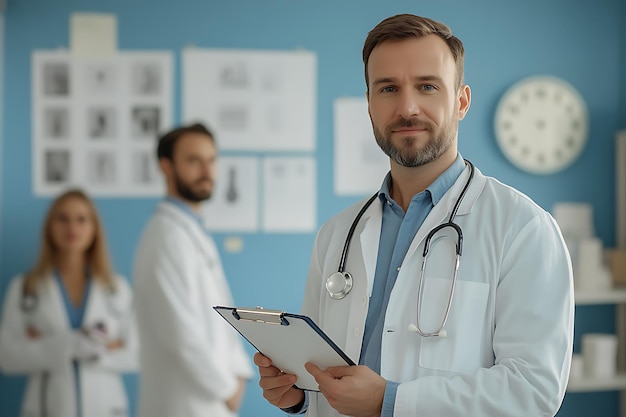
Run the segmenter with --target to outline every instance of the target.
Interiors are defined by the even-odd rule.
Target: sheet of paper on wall
[[[312,232],[316,226],[316,213],[317,193],[315,161],[313,157],[266,157],[263,166],[263,229],[268,232]]]
[[[258,195],[259,185],[259,160],[255,157],[242,157],[220,156],[218,163],[218,172],[211,198],[203,205],[202,216],[206,226],[211,231],[222,231],[253,232],[258,231],[258,214],[259,199]]]
[[[173,76],[173,58],[171,52],[149,51],[122,52],[106,57],[84,57],[71,55],[66,51],[35,51],[33,55],[32,90],[32,130],[33,188],[35,195],[54,195],[69,186],[82,186],[94,196],[123,197],[161,196],[164,191],[163,179],[159,172],[155,154],[157,133],[172,126]]]
[[[315,149],[316,123],[317,58],[314,53],[302,50],[290,51],[272,51],[186,48],[182,54],[182,115],[186,122],[201,121],[213,128],[222,150],[285,151],[311,151]]]
[[[373,134],[372,127],[368,114],[368,105],[365,97],[361,98],[344,97],[336,99],[334,103],[334,145],[335,193],[339,195],[361,195],[374,193],[380,186],[386,174],[390,169],[389,160],[377,144]]]
[[[115,14],[101,13],[72,13],[70,20],[70,49],[72,54],[76,56],[95,57],[102,57],[111,56],[117,53],[117,18]]]

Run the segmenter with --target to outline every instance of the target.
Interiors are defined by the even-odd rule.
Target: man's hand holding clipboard
[[[331,406],[342,414],[365,417],[371,415],[370,411],[382,403],[386,384],[386,380],[366,366],[357,366],[309,317],[259,308],[213,307],[216,311],[259,351],[253,359],[260,372],[260,384],[264,396],[270,403],[290,413],[299,412],[304,405],[306,397],[304,391],[320,391],[326,398]]]
[[[387,381],[366,366],[342,366],[330,367],[323,370],[314,364],[307,361],[305,368],[314,378],[319,386],[319,391],[324,395],[331,406],[342,414],[360,417],[380,416],[380,405],[383,401]],[[305,403],[305,395],[303,391],[293,385],[297,379],[296,375],[283,373],[276,367],[272,365],[272,361],[260,353],[255,353],[254,362],[258,366],[261,378],[259,384],[263,390],[263,396],[272,404],[289,413],[300,413]],[[376,413],[370,414],[372,409],[376,409]],[[366,398],[365,402],[361,398]]]
[[[254,363],[259,368],[260,378],[259,384],[263,391],[264,398],[274,405],[288,412],[297,412],[301,410],[305,401],[305,395],[303,391],[295,386],[298,378],[296,375],[282,372],[281,370],[273,365],[271,359],[265,356],[260,353],[256,353],[254,357]]]

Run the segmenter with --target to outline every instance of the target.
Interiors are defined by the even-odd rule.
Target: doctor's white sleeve
[[[28,338],[27,333],[27,325],[26,314],[21,307],[23,278],[19,277],[12,280],[4,300],[2,319],[0,326],[0,367],[6,374],[27,374],[45,371],[52,371],[66,368],[70,362],[73,342],[71,330],[52,334],[45,334],[37,338]]]
[[[571,267],[568,253],[556,223],[549,214],[544,213],[534,217],[522,228],[504,253],[495,303],[495,326],[493,338],[494,365],[469,374],[460,374],[452,376],[429,376],[399,384],[393,417],[424,416],[439,415],[450,417],[464,416],[499,417],[554,416],[559,409],[566,388],[572,351],[574,305]]]
[[[189,254],[197,253],[192,241],[182,231],[178,234],[174,233],[159,237],[160,242],[153,242],[153,254],[136,263],[135,280],[135,293],[139,333],[150,334],[149,343],[157,345],[159,350],[166,355],[163,360],[170,361],[170,365],[176,364],[178,375],[184,375],[186,385],[199,394],[224,399],[230,398],[238,389],[238,382],[229,361],[215,354],[215,341],[201,307],[193,299],[192,295],[198,291],[194,279],[198,273],[196,259],[190,260]],[[146,346],[142,351],[158,349],[154,346]],[[140,343],[144,343],[147,338],[141,338]],[[146,282],[137,282],[142,278]]]

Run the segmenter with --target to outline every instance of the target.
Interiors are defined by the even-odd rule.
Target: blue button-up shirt
[[[407,251],[415,235],[432,209],[454,183],[466,167],[463,159],[459,154],[454,163],[431,184],[423,191],[412,197],[406,213],[392,198],[389,192],[390,174],[384,180],[379,193],[379,198],[383,205],[382,223],[374,282],[365,327],[359,364],[365,365],[380,374],[382,335],[389,298]],[[388,380],[386,387],[381,417],[392,417],[397,389],[399,384]]]

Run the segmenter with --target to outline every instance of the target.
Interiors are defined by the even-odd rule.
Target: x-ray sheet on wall
[[[183,117],[186,122],[201,121],[212,127],[218,139],[221,150],[270,151],[311,151],[315,149],[316,127],[316,97],[317,59],[314,53],[306,51],[289,52],[187,48],[182,55],[183,77]]]
[[[159,133],[171,127],[172,121],[173,58],[170,52],[122,52],[106,57],[84,57],[72,55],[64,51],[34,51],[33,56],[32,86],[33,96],[32,119],[33,127],[32,148],[33,186],[35,195],[53,195],[70,186],[82,187],[92,195],[114,197],[138,197],[163,195],[164,187],[155,156],[156,139]]]
[[[390,168],[388,158],[379,147],[376,142],[368,114],[368,106],[366,98],[337,98],[334,103],[334,142],[335,156],[334,160],[335,176],[335,192],[339,195],[354,195],[371,194],[379,188],[386,174]]]
[[[205,224],[210,231],[223,231],[254,232],[258,231],[258,219],[259,205],[258,188],[259,169],[258,157],[238,157],[220,156],[217,163],[218,173],[215,181],[214,190],[210,199],[203,205],[202,214]]]
[[[315,160],[311,157],[269,157],[264,159],[263,229],[268,232],[312,232],[316,226],[316,205],[317,201]]]

